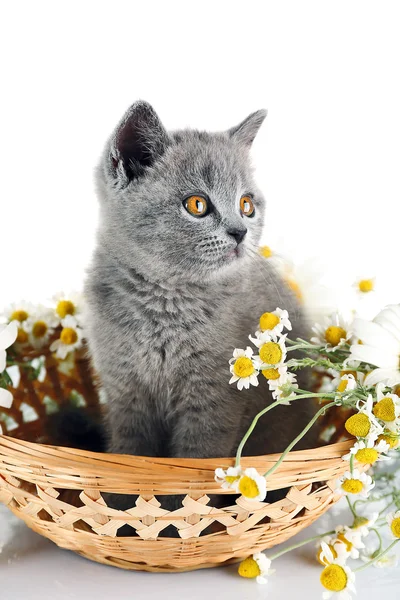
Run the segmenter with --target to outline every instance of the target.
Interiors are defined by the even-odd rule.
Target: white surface
[[[286,249],[297,259],[314,254],[322,258],[335,285],[344,287],[363,271],[379,275],[388,292],[385,301],[399,302],[400,280],[392,268],[398,257],[398,233],[400,186],[400,127],[399,28],[400,4],[397,0],[275,1],[261,0],[141,1],[22,0],[2,3],[0,53],[3,58],[0,79],[0,166],[1,212],[0,247],[2,282],[0,304],[25,297],[39,301],[61,289],[79,288],[92,249],[98,209],[93,186],[93,170],[107,138],[127,107],[139,97],[151,102],[168,128],[193,127],[220,130],[235,125],[252,111],[265,106],[270,113],[254,144],[253,155],[259,182],[268,202],[265,239],[275,248],[277,238],[284,238]]]
[[[157,574],[127,571],[94,563],[71,552],[57,548],[53,543],[34,533],[0,504],[0,540],[4,545],[0,558],[0,600],[93,600],[149,600],[174,599],[209,600],[213,598],[228,598],[232,600],[260,600],[267,597],[273,600],[321,600],[323,589],[319,582],[320,567],[314,559],[315,547],[311,544],[285,555],[272,564],[277,572],[270,577],[267,586],[260,586],[255,581],[242,579],[236,573],[237,565],[177,574]],[[357,597],[361,600],[394,599],[399,598],[400,580],[400,568],[382,569],[370,567],[356,576]],[[306,538],[331,528],[333,523],[350,522],[347,510],[343,517],[326,514],[314,525],[288,543]]]

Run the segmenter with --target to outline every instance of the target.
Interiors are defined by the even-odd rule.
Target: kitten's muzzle
[[[233,228],[229,230],[228,229],[227,233],[234,238],[238,246],[241,242],[242,242],[247,232],[247,228]]]

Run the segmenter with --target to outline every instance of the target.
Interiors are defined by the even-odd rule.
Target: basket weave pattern
[[[45,397],[59,404],[67,402],[71,392],[77,392],[85,398],[86,410],[93,410],[98,402],[88,363],[81,351],[68,369],[60,370],[51,354],[46,356],[47,375],[43,382],[31,381],[23,374],[17,390],[13,390],[15,401],[9,413],[17,424],[8,434],[0,437],[0,499],[31,528],[59,545],[99,562],[127,569],[154,571],[181,571],[212,566],[241,559],[253,553],[283,542],[314,521],[336,501],[335,481],[348,468],[342,457],[351,446],[351,442],[340,442],[312,450],[291,452],[268,480],[268,490],[288,489],[286,497],[274,503],[251,501],[222,489],[214,480],[214,468],[233,466],[233,458],[203,459],[155,458],[90,452],[76,449],[46,445],[43,427],[46,415]],[[108,506],[102,496],[103,492],[139,495],[130,510],[116,510]],[[254,467],[263,473],[275,463],[279,455],[242,458],[242,467]],[[164,495],[184,495],[181,508],[171,512],[162,508]],[[220,508],[214,507],[210,496],[221,493],[233,496],[229,507]],[[31,406],[39,417],[35,420],[25,423],[22,414],[22,404]],[[180,537],[172,538],[159,536],[168,525],[175,527]],[[131,537],[118,537],[119,528],[127,524],[133,528]]]

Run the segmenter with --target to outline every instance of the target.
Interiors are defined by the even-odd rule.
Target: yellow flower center
[[[225,476],[225,481],[230,484],[231,484],[240,479],[240,476]]]
[[[331,326],[326,329],[325,334],[325,341],[333,346],[337,346],[340,343],[341,339],[345,339],[347,335],[347,334],[346,330],[341,327],[337,326]]]
[[[246,578],[255,578],[261,574],[260,569],[256,561],[252,557],[248,557],[240,563],[238,570],[239,575]]]
[[[22,344],[27,342],[28,340],[28,336],[26,332],[21,328],[19,328],[18,331],[17,335],[16,342]]]
[[[317,554],[317,560],[321,565],[325,566],[329,565],[329,562],[326,557],[322,557],[322,553],[323,553],[322,547],[320,547]],[[337,557],[337,553],[334,547],[334,546],[329,544],[328,546],[334,558],[336,558]]]
[[[345,425],[346,430],[352,435],[356,437],[365,437],[368,435],[371,426],[370,421],[367,415],[363,413],[359,413],[352,416],[346,420]]]
[[[262,370],[262,373],[266,379],[271,380],[275,380],[279,379],[280,376],[279,371],[278,369],[270,368],[271,369],[266,369]]]
[[[260,324],[261,331],[267,331],[272,330],[275,326],[279,324],[280,320],[278,316],[273,313],[267,312],[260,317],[259,325]]]
[[[364,279],[359,281],[358,286],[360,291],[364,293],[367,293],[373,291],[374,287],[374,281],[371,279]]]
[[[270,258],[273,254],[273,253],[270,247],[268,246],[263,246],[259,248],[259,253],[265,258]]]
[[[357,494],[361,492],[363,488],[363,483],[358,479],[346,479],[342,484],[341,486],[343,490],[349,493],[353,494]]]
[[[39,321],[35,322],[32,328],[32,332],[33,336],[37,338],[41,338],[44,337],[47,332],[48,328],[47,324],[43,321]]]
[[[350,552],[353,546],[353,544],[346,538],[344,533],[339,533],[337,536],[337,540],[341,541],[345,546],[347,552]]]
[[[292,291],[295,295],[297,297],[298,301],[302,303],[304,299],[303,293],[299,285],[295,279],[291,276],[287,276],[285,280],[287,284]]]
[[[395,408],[394,403],[391,397],[385,397],[376,404],[373,409],[373,412],[376,417],[384,421],[390,422],[395,420]]]
[[[238,488],[242,495],[248,498],[256,498],[259,494],[259,490],[257,485],[255,481],[249,477],[245,475],[241,477]]]
[[[21,322],[25,321],[28,317],[28,313],[24,310],[22,309],[18,309],[13,312],[10,317],[10,321],[16,320],[20,322]]]
[[[66,327],[68,328],[63,328],[60,335],[60,339],[63,344],[67,345],[71,345],[77,342],[78,338],[78,334],[77,333],[73,328],[70,328]]]
[[[235,362],[233,368],[233,372],[237,377],[244,378],[248,377],[253,374],[255,370],[252,362],[250,358],[244,357],[239,357]]]
[[[347,575],[343,568],[336,564],[331,564],[326,567],[322,572],[320,578],[321,584],[327,589],[331,591],[337,592],[341,591],[345,589],[347,584]]]
[[[363,448],[365,449],[360,449],[356,452],[355,457],[358,462],[365,464],[374,464],[378,458],[379,457],[379,453],[373,448]]]
[[[279,344],[275,342],[268,342],[262,346],[259,353],[262,361],[267,364],[273,365],[277,364],[281,361],[282,357],[282,350]]]
[[[399,441],[397,437],[390,434],[390,432],[384,432],[384,434],[379,435],[378,438],[378,442],[383,441],[389,445],[391,449],[393,449],[397,447],[399,443]]]
[[[394,518],[391,524],[391,530],[393,534],[396,538],[400,538],[400,517]]]
[[[63,319],[68,315],[74,315],[75,313],[75,306],[71,301],[67,300],[60,300],[57,305],[56,308],[56,312],[61,319]]]
[[[337,391],[341,393],[345,392],[348,384],[348,380],[346,379],[342,379],[344,380],[341,380],[337,388]]]

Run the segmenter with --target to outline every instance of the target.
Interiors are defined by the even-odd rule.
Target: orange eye
[[[240,207],[241,211],[245,216],[250,217],[254,215],[255,209],[252,199],[250,196],[243,196],[240,201]]]
[[[208,205],[207,201],[204,197],[195,195],[191,196],[185,200],[184,205],[187,211],[193,216],[197,217],[201,217],[206,215],[208,211]]]

